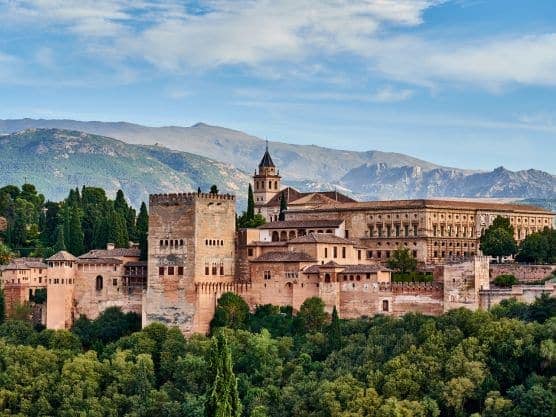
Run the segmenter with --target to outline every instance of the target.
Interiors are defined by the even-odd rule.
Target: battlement
[[[235,201],[235,196],[231,194],[223,194],[201,193],[194,193],[182,193],[160,194],[153,194],[149,195],[149,201],[150,205],[177,205],[181,203],[187,203],[191,202],[195,200],[204,200],[219,201],[226,200]]]
[[[390,292],[402,293],[407,292],[435,292],[443,290],[443,286],[441,283],[433,282],[394,282],[390,283],[379,283],[379,291]]]

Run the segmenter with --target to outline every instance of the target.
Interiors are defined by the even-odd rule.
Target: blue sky
[[[343,149],[397,151],[449,166],[489,169],[502,165],[510,169],[538,168],[556,174],[556,9],[554,0],[517,1],[505,0],[367,0],[214,0],[193,2],[142,0],[0,0],[0,118],[34,117],[113,121],[123,120],[150,125],[191,125],[200,121],[241,130],[265,138],[292,143],[315,144]]]

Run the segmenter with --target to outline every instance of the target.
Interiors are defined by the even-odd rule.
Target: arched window
[[[282,231],[280,234],[280,240],[282,241],[286,241],[287,239],[287,233],[286,231]]]
[[[326,273],[325,276],[325,283],[329,283],[331,282],[331,278],[329,273]]]
[[[274,187],[277,191],[278,187],[278,183],[276,180],[274,183]]]
[[[277,231],[273,231],[272,234],[272,241],[275,242],[279,241],[279,235]]]
[[[296,235],[295,231],[290,231],[289,234],[289,238],[290,240],[295,238],[296,236]]]
[[[97,291],[101,291],[103,288],[103,277],[100,275],[99,274],[96,278],[96,289]]]

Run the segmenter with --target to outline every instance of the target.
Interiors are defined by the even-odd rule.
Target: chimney
[[[115,248],[115,244],[113,243],[107,243],[107,250],[114,250]]]

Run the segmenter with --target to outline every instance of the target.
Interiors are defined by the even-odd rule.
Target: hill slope
[[[531,170],[514,172],[501,168],[488,172],[484,172],[444,167],[403,154],[375,151],[361,152],[345,151],[314,146],[295,145],[278,142],[271,142],[271,152],[274,160],[284,178],[283,182],[306,191],[335,188],[351,194],[360,199],[372,199],[440,197],[482,197],[551,199],[556,198],[556,177],[546,172]],[[10,133],[30,127],[63,128],[112,137],[127,143],[149,145],[159,143],[169,148],[188,152],[188,161],[194,160],[194,154],[220,161],[248,173],[254,172],[264,150],[264,140],[238,131],[200,123],[190,127],[149,127],[123,122],[85,122],[69,120],[43,120],[21,119],[17,120],[0,120],[0,133]],[[159,161],[176,169],[171,151],[166,149],[165,156]],[[195,166],[186,168],[189,178],[194,178]],[[194,180],[202,181],[203,175]]]
[[[66,197],[69,189],[86,185],[104,187],[108,193],[114,194],[121,187],[133,205],[137,206],[143,201],[147,201],[148,193],[195,191],[199,185],[206,191],[213,184],[217,184],[222,192],[246,193],[249,177],[244,173],[226,164],[193,154],[175,151],[159,146],[146,146],[132,145],[110,138],[81,132],[56,129],[28,129],[20,132],[0,137],[0,184],[21,184],[26,180],[36,185],[49,199],[58,200]]]

